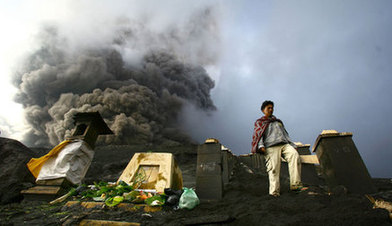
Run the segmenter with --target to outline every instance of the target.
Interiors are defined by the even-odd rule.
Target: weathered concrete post
[[[301,142],[297,142],[295,143],[297,147],[297,152],[301,155],[309,155],[311,154],[310,149],[310,144],[302,144]]]
[[[222,171],[223,183],[225,187],[229,182],[231,178],[233,169],[234,167],[235,159],[234,161],[234,156],[230,149],[229,149],[223,145],[221,146],[222,160]]]
[[[229,171],[229,161],[228,163],[230,156],[229,157],[230,153],[229,154],[228,150],[223,150],[221,151],[222,157],[222,176],[223,184],[225,185],[229,183],[229,176],[230,178]]]
[[[369,193],[373,193],[377,191],[374,185],[366,167],[352,139],[352,133],[339,133],[334,130],[324,130],[318,137],[312,150],[317,154],[325,180],[329,188],[332,189],[339,185],[345,186],[349,192],[362,194]]]
[[[301,161],[301,178],[302,182],[306,185],[319,185],[324,184],[324,181],[318,176],[315,163],[316,164],[318,163],[317,158],[315,155],[311,155],[310,148],[310,144],[303,144],[300,142],[296,142],[297,150],[297,151],[300,155]],[[288,166],[286,161],[282,162],[282,168],[281,173],[284,178],[288,178],[289,177],[288,170]]]
[[[220,200],[223,195],[223,178],[222,171],[223,173],[221,144],[217,140],[213,139],[217,142],[208,142],[199,146],[198,149],[197,161],[196,180],[196,192],[200,200],[210,201],[211,200]]]

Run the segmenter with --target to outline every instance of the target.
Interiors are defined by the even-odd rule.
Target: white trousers
[[[295,148],[288,144],[282,144],[284,145],[279,145],[266,148],[265,155],[266,166],[269,177],[269,195],[280,195],[280,178],[281,160],[281,156],[288,162],[288,166],[290,178],[290,189],[295,189],[302,185],[301,180],[301,163],[299,155]]]

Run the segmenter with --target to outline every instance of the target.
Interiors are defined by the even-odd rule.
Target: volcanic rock
[[[20,191],[30,186],[34,183],[35,179],[29,171],[26,165],[31,158],[36,157],[33,151],[28,148],[18,141],[11,139],[4,138],[0,138],[0,203],[2,204],[20,201],[23,197],[21,196]]]

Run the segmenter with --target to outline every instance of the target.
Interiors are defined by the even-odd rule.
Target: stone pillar
[[[222,199],[223,193],[223,174],[222,176],[223,169],[222,162],[221,143],[205,143],[198,147],[197,165],[196,178],[196,192],[200,200],[210,201],[211,200],[218,200]]]
[[[363,194],[376,192],[377,190],[373,184],[369,173],[352,139],[352,133],[339,133],[333,130],[323,131],[318,137],[313,148],[313,152],[316,152],[320,163],[322,173],[329,188],[332,189],[339,185],[345,186],[349,192]]]

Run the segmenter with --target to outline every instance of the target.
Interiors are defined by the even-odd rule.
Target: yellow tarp
[[[47,154],[39,158],[32,158],[27,164],[27,166],[30,171],[35,178],[37,178],[41,169],[45,162],[51,158],[53,156],[57,155],[67,144],[71,142],[71,140],[66,140],[62,142],[55,147]]]

